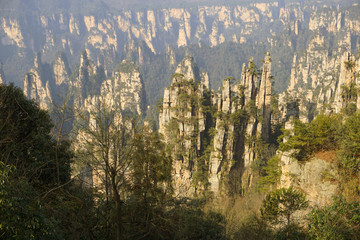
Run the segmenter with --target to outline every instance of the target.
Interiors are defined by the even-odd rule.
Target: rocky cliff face
[[[79,67],[75,69],[74,75],[71,72],[65,55],[59,54],[51,66],[41,62],[40,54],[36,55],[34,62],[34,67],[25,75],[24,82],[24,93],[29,99],[33,99],[39,103],[40,107],[47,110],[51,110],[54,104],[58,104],[67,101],[70,106],[76,109],[86,108],[85,102],[90,102],[91,99],[101,97],[119,105],[118,111],[130,111],[139,115],[143,114],[146,100],[145,93],[143,89],[143,81],[138,69],[134,63],[123,61],[117,68],[113,74],[114,77],[110,78],[106,77],[104,68],[98,62],[97,66],[88,56],[87,52],[83,51],[81,55]]]
[[[308,159],[304,161],[300,161],[292,156],[297,150],[284,151],[286,152],[277,151],[277,155],[280,159],[279,163],[281,172],[280,180],[277,187],[282,188],[288,188],[291,186],[299,190],[305,194],[306,198],[309,202],[310,208],[297,212],[296,216],[302,223],[313,206],[314,207],[321,207],[329,205],[332,203],[334,196],[338,195],[341,187],[339,183],[339,168],[337,160],[337,153],[334,151],[323,151],[315,153]],[[285,124],[285,129],[291,132],[294,128],[294,123],[295,117],[291,116]],[[287,140],[285,137],[284,139],[285,143]]]
[[[271,59],[269,54],[267,53],[259,76],[255,65],[251,59],[248,66],[243,66],[242,76],[239,83],[231,85],[229,79],[224,80],[221,94],[216,99],[218,110],[218,115],[216,119],[215,131],[213,150],[210,156],[210,176],[209,181],[212,190],[216,192],[220,190],[226,190],[237,193],[244,194],[252,183],[252,174],[250,169],[251,165],[258,157],[255,149],[259,140],[269,141],[271,133],[271,112],[270,108],[271,92]]]
[[[24,93],[28,98],[33,99],[37,102],[41,108],[48,110],[51,108],[52,103],[52,99],[50,91],[50,84],[49,79],[46,78],[50,76],[45,76],[44,67],[41,61],[41,54],[36,54],[34,61],[34,68],[31,69],[30,72],[25,75],[24,82]]]
[[[297,160],[289,156],[289,152],[281,153],[281,169],[282,173],[280,181],[280,187],[287,188],[291,186],[296,187],[306,194],[307,200],[309,200],[311,206],[323,206],[331,204],[333,197],[337,195],[339,191],[339,186],[337,181],[338,177],[337,167],[334,160],[336,156],[335,153],[329,152],[320,154],[317,154],[320,156],[315,156],[308,161],[301,163]],[[332,156],[327,156],[325,155],[334,155]]]
[[[159,117],[160,132],[164,135],[166,142],[173,148],[174,166],[174,175],[175,189],[179,190],[179,194],[190,196],[206,188],[218,194],[231,192],[244,194],[251,185],[252,177],[250,167],[257,157],[256,146],[257,139],[269,140],[271,133],[271,111],[270,106],[271,94],[271,59],[268,53],[259,74],[256,66],[251,59],[248,66],[243,66],[243,74],[240,82],[232,84],[233,78],[224,79],[220,92],[209,92],[203,81],[198,81],[196,77],[202,79],[198,69],[190,57],[185,58],[179,65],[169,88],[165,88],[162,108]]]
[[[298,82],[290,83],[288,90],[280,95],[280,102],[283,122],[286,130],[292,131],[294,128],[294,118],[298,118],[304,122],[309,122],[320,113],[329,115],[337,113],[344,113],[345,117],[353,113],[359,109],[359,105],[360,67],[360,57],[357,58],[349,52],[345,51],[341,56],[336,55],[328,58],[327,63],[331,63],[325,75],[314,76],[312,83],[317,83],[302,87],[300,86],[294,87]],[[322,206],[329,205],[340,190],[336,151],[318,152],[314,154],[306,161],[300,161],[291,156],[297,150],[291,150],[287,152],[278,152],[282,172],[280,180],[279,187],[285,187],[294,186],[304,192],[311,206]],[[301,217],[306,215],[307,211],[299,213]],[[333,28],[335,32],[337,28]]]
[[[120,64],[119,64],[115,72],[114,80],[108,80],[103,83],[101,87],[101,95],[107,98],[112,98],[114,102],[119,103],[121,111],[130,111],[136,113],[140,116],[140,115],[144,114],[144,109],[146,101],[145,93],[143,87],[143,81],[140,73],[137,67],[133,62],[129,62],[125,60]]]
[[[358,92],[355,90],[359,85],[360,60],[354,58],[356,57],[347,51],[340,56],[327,57],[328,59],[321,62],[324,64],[331,63],[324,71],[322,74],[313,75],[313,79],[310,84],[301,83],[293,77],[286,92],[280,94],[281,104],[285,109],[291,101],[293,105],[297,105],[297,114],[302,122],[310,122],[317,114],[322,113],[330,114],[333,113],[339,113],[352,107],[353,109],[359,108]],[[299,73],[300,69],[293,69],[292,71]]]
[[[343,98],[341,95],[343,85],[349,86],[356,81],[354,76],[350,76],[355,73],[355,59],[351,56],[350,52],[355,52],[359,45],[359,41],[351,37],[357,31],[359,31],[359,18],[354,18],[354,11],[359,7],[355,4],[352,9],[341,11],[334,9],[326,9],[312,13],[309,20],[308,29],[314,34],[309,40],[305,51],[294,53],[290,77],[290,82],[287,91],[280,96],[287,101],[297,101],[300,118],[303,122],[311,121],[314,116],[321,112],[329,113],[334,112],[338,112],[345,107]],[[345,62],[354,62],[354,69],[345,69]],[[324,34],[325,32],[330,34]]]
[[[211,119],[208,119],[205,112],[210,103],[210,92],[206,85],[205,73],[200,72],[192,57],[186,56],[178,66],[172,80],[170,87],[165,88],[162,106],[159,116],[159,132],[163,134],[166,141],[173,150],[173,169],[174,187],[179,194],[190,196],[196,192],[196,184],[194,185],[193,178],[194,172],[198,171],[202,173],[202,167],[203,161],[199,159],[204,152],[208,144],[204,141],[208,133]],[[198,187],[202,187],[200,183]]]
[[[343,111],[350,107],[358,108],[358,93],[360,64],[350,53],[346,51],[340,61],[339,73],[330,81],[322,81],[321,77],[312,79],[319,84],[314,87],[310,85],[304,90],[299,86],[290,85],[288,90],[283,93],[276,99],[272,92],[271,60],[270,53],[266,54],[262,67],[258,69],[252,58],[247,65],[244,64],[240,81],[235,83],[233,78],[226,78],[218,92],[208,91],[203,81],[193,81],[197,78],[202,79],[198,69],[191,58],[187,57],[178,66],[170,87],[165,89],[163,101],[159,119],[160,131],[172,150],[174,161],[173,167],[174,185],[180,195],[191,196],[205,190],[210,190],[217,194],[232,193],[244,195],[253,183],[254,173],[252,167],[261,156],[259,149],[274,139],[276,125],[283,125],[290,130],[294,116],[305,122],[309,121],[326,108],[328,114]],[[295,185],[305,191],[312,205],[327,205],[338,190],[336,182],[336,167],[328,156],[316,156],[309,162],[301,163],[290,157],[290,153],[280,153],[282,173],[280,187],[287,187]],[[310,96],[302,100],[298,99],[305,96]],[[331,69],[335,73],[337,69]]]
[[[267,4],[253,4],[249,6],[207,6],[187,9],[181,8],[170,8],[166,9],[138,11],[124,10],[120,11],[116,14],[111,14],[105,17],[100,17],[92,15],[79,16],[73,13],[61,13],[50,15],[39,14],[36,25],[41,29],[41,37],[44,42],[42,55],[46,53],[56,46],[62,46],[64,50],[71,52],[76,51],[75,46],[78,38],[85,36],[85,48],[103,50],[114,52],[118,51],[123,41],[127,42],[132,39],[144,41],[149,49],[155,53],[166,49],[169,44],[177,47],[186,46],[200,40],[215,46],[226,41],[246,41],[247,37],[251,38],[251,33],[261,26],[260,21],[272,22],[280,5],[275,1]],[[34,43],[23,37],[28,33],[24,28],[26,24],[24,20],[11,17],[3,17],[1,20],[3,28],[2,35],[4,45],[14,45],[20,48],[34,47]],[[238,33],[229,34],[231,28],[238,28]],[[68,34],[60,36],[57,31]],[[161,39],[166,35],[166,39]]]
[[[93,151],[94,156],[89,157],[97,159],[91,166],[80,161],[73,164],[73,173],[78,174],[86,186],[98,187],[101,191],[105,191],[104,182],[105,175],[103,161],[108,160],[112,166],[116,166],[118,163],[114,157],[114,155],[121,157],[120,153],[113,153],[113,144],[123,144],[127,137],[133,127],[133,119],[127,117],[136,115],[143,116],[146,99],[142,83],[142,78],[135,63],[124,61],[116,68],[112,78],[104,78],[103,69],[99,66],[94,66],[92,62],[87,58],[87,54],[84,51],[79,68],[79,75],[75,78],[75,82],[69,86],[70,91],[72,95],[75,113],[72,132],[73,141],[72,146],[74,150],[80,152],[84,150],[89,151]],[[106,156],[98,156],[96,152],[101,144],[105,145],[110,149]],[[117,151],[125,151],[122,148]],[[124,165],[123,169],[128,169]]]

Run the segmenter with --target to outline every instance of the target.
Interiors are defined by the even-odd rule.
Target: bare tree
[[[54,127],[52,131],[52,134],[55,139],[56,143],[55,157],[56,165],[57,177],[57,181],[58,187],[61,183],[60,178],[60,164],[59,155],[61,151],[62,145],[69,139],[69,135],[72,122],[74,118],[73,110],[69,103],[69,98],[70,98],[69,94],[62,97],[60,103],[53,102],[52,111],[51,110],[52,119],[54,123]]]
[[[111,198],[115,205],[116,239],[122,239],[122,207],[126,193],[125,189],[129,184],[129,174],[131,162],[131,158],[134,148],[133,138],[135,131],[135,121],[133,117],[128,118],[124,117],[119,108],[111,100],[100,97],[94,97],[85,101],[85,111],[77,111],[75,127],[77,131],[76,145],[75,147],[78,159],[83,165],[87,165],[91,168],[94,180],[94,186],[105,193],[106,199]]]

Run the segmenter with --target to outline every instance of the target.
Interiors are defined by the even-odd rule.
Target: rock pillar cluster
[[[204,181],[203,174],[204,176],[205,159],[200,159],[204,153],[206,146],[210,143],[206,143],[205,139],[208,134],[211,118],[207,117],[210,106],[210,93],[207,87],[207,82],[206,74],[200,72],[192,57],[186,56],[178,66],[172,80],[170,87],[165,88],[164,93],[162,108],[159,115],[159,132],[164,135],[165,140],[171,149],[173,160],[173,170],[174,188],[178,194],[190,196],[196,192],[198,187],[202,188],[203,184],[196,184]]]
[[[173,168],[175,188],[181,194],[188,196],[206,188],[218,194],[230,192],[244,194],[252,182],[251,165],[257,158],[256,145],[260,142],[269,140],[271,133],[271,60],[270,54],[266,53],[263,67],[259,70],[251,58],[248,65],[243,65],[241,80],[237,82],[231,77],[225,79],[219,92],[209,91],[204,85],[198,70],[192,59],[187,57],[180,63],[169,87],[165,89],[162,107],[159,118],[160,131],[164,136],[166,142],[171,146],[174,160]]]

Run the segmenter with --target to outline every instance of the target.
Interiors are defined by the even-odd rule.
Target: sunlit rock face
[[[203,112],[205,107],[201,102],[209,102],[209,91],[206,86],[206,74],[200,72],[192,57],[186,56],[177,67],[176,71],[172,78],[172,82],[170,87],[164,89],[164,94],[162,108],[159,114],[159,132],[163,134],[166,142],[173,147],[173,171],[174,187],[177,193],[186,196],[191,196],[196,193],[197,187],[202,188],[201,184],[193,184],[193,178],[194,172],[198,170],[197,160],[204,151],[204,134],[209,130],[206,117]]]
[[[300,120],[303,122],[310,122],[317,114],[324,113],[326,114],[339,113],[347,107],[352,104],[356,105],[359,109],[359,97],[350,95],[345,91],[350,91],[360,85],[359,78],[357,74],[360,70],[360,59],[355,57],[352,53],[346,50],[343,54],[330,57],[328,57],[327,53],[323,55],[324,59],[321,63],[326,66],[323,70],[319,72],[319,68],[315,67],[314,68],[317,72],[314,73],[308,82],[304,83],[305,78],[300,78],[306,75],[301,73],[304,71],[308,74],[312,72],[308,70],[314,62],[318,63],[316,59],[322,59],[317,54],[306,59],[308,60],[300,59],[295,55],[294,60],[290,83],[287,90],[280,94],[280,104],[283,108],[291,102],[297,102]],[[295,62],[299,60],[308,62],[307,71],[298,66],[306,66],[302,64],[297,65]],[[297,75],[301,77],[296,77]]]
[[[3,69],[3,65],[0,61],[0,84],[5,84],[6,82],[5,74],[4,73]]]

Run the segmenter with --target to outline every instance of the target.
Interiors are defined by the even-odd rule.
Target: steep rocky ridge
[[[56,59],[54,66],[54,72],[48,67],[50,66],[41,62],[41,56],[38,52],[34,59],[34,68],[30,69],[29,73],[25,74],[24,81],[24,93],[28,98],[33,99],[38,102],[40,107],[47,110],[50,110],[52,106],[53,97],[56,93],[61,94],[56,88],[62,84],[57,80],[60,74],[64,78],[69,78],[68,67],[63,59],[61,55]],[[64,81],[69,81],[67,80],[61,79]],[[54,75],[56,76],[54,79]]]
[[[330,159],[326,157],[316,156],[307,161],[302,163],[290,156],[289,152],[281,153],[281,169],[282,173],[280,181],[279,187],[287,188],[291,186],[298,188],[306,194],[307,200],[309,200],[312,207],[330,205],[334,197],[339,193],[338,174],[336,165],[334,159]],[[336,153],[327,153],[331,155]]]
[[[239,82],[233,83],[234,79],[230,77],[224,80],[222,86],[218,91],[208,90],[203,81],[194,81],[195,73],[199,72],[197,66],[193,63],[192,58],[185,58],[179,65],[169,88],[165,88],[163,101],[159,119],[160,131],[173,151],[174,163],[174,182],[179,194],[190,195],[197,194],[206,189],[218,194],[226,194],[233,193],[244,195],[253,184],[254,172],[252,166],[261,158],[259,150],[275,139],[278,126],[285,126],[286,130],[291,128],[294,117],[304,122],[309,122],[319,113],[329,114],[343,112],[347,114],[359,108],[359,92],[360,60],[355,58],[350,52],[345,52],[339,61],[339,66],[330,71],[337,74],[329,81],[323,81],[322,76],[313,76],[313,80],[319,85],[308,85],[304,91],[300,85],[295,87],[290,84],[288,90],[276,96],[272,91],[271,58],[268,52],[265,57],[262,68],[258,69],[252,58],[247,65],[243,65],[242,75]],[[336,180],[336,166],[326,158],[316,157],[306,163],[300,163],[287,152],[279,152],[282,171],[280,188],[295,185],[304,190],[309,196],[312,205],[323,205],[328,204],[339,189]],[[326,180],[326,174],[333,176],[330,180]]]

